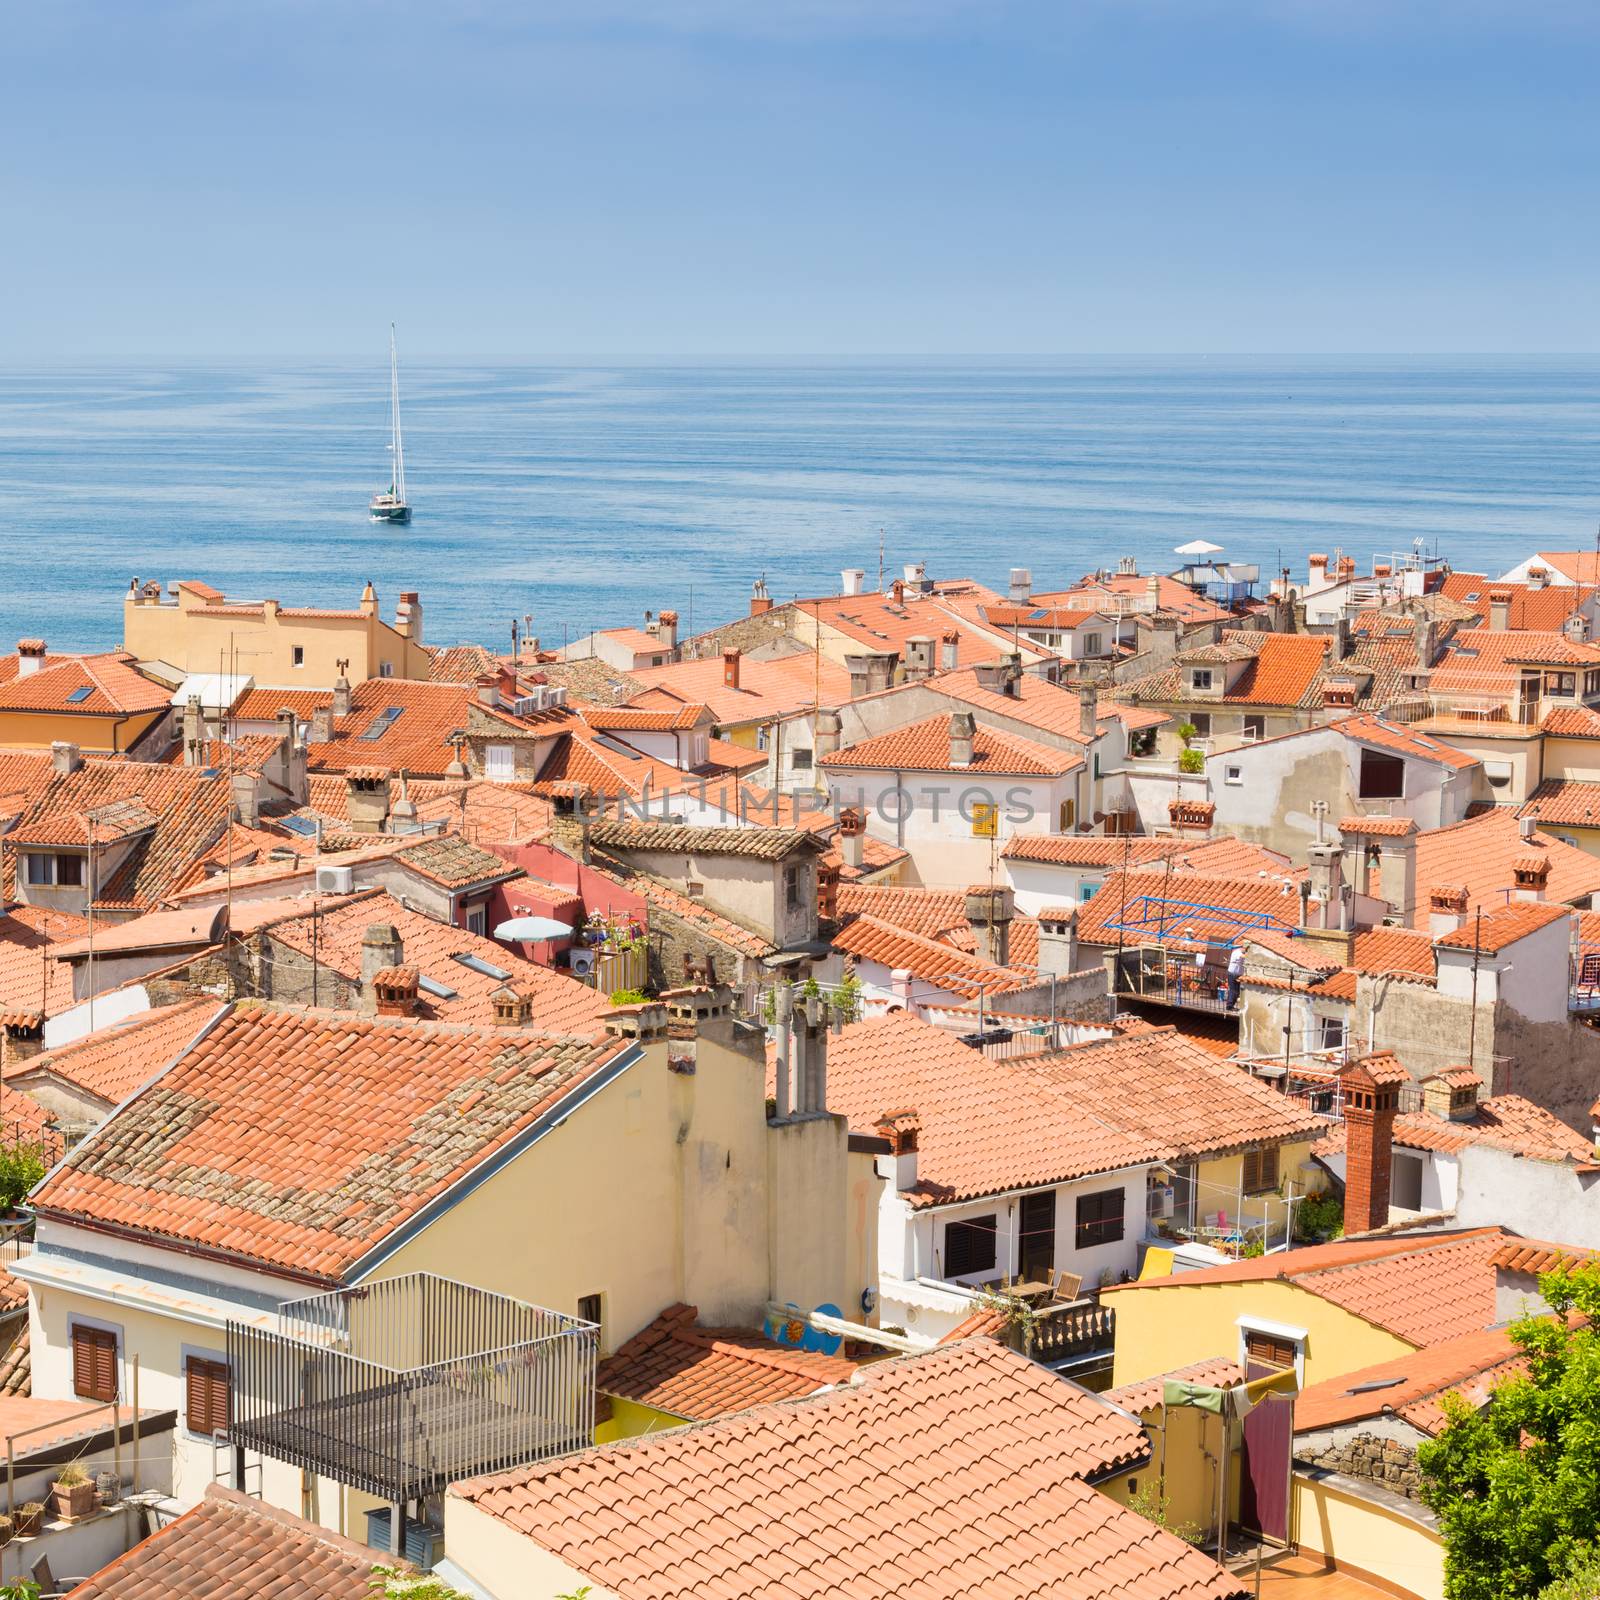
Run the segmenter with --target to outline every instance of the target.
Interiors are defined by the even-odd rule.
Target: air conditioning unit
[[[353,868],[346,866],[321,866],[316,869],[315,885],[318,894],[349,894],[353,888]]]
[[[577,977],[589,977],[594,973],[595,955],[592,950],[585,948],[573,948],[568,953],[569,970]]]
[[[1174,1188],[1169,1185],[1151,1190],[1149,1198],[1150,1206],[1149,1213],[1152,1218],[1169,1219],[1173,1216],[1175,1197]]]
[[[568,689],[564,686],[553,686],[548,689],[548,704],[553,707],[565,707],[568,702]]]

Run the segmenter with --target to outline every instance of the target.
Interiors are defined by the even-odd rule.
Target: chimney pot
[[[29,638],[18,641],[18,678],[25,677],[38,672],[46,663],[46,644],[43,639]]]
[[[752,617],[763,615],[770,611],[773,604],[763,579],[758,578],[753,585],[748,615]]]
[[[724,686],[735,690],[740,689],[741,652],[738,648],[730,647],[723,650]]]
[[[332,687],[331,714],[335,719],[348,716],[352,709],[352,694],[351,685],[342,671],[336,678]]]

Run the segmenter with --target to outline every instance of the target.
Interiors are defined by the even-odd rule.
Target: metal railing
[[[1225,1015],[1237,1015],[1237,1005],[1229,1006],[1224,994],[1202,969],[1195,967],[1192,954],[1176,949],[1169,953],[1159,947],[1143,947],[1122,952],[1113,963],[1113,993],[1119,996]]]
[[[229,1442],[396,1503],[441,1492],[451,1481],[542,1460],[588,1445],[593,1437],[598,1329],[589,1323],[430,1273],[416,1273],[285,1303],[277,1331],[230,1321],[226,1341],[235,1390]]]

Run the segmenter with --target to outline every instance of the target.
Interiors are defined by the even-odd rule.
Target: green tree
[[[1448,1423],[1439,1437],[1418,1447],[1425,1502],[1439,1515],[1446,1551],[1445,1593],[1449,1600],[1532,1600],[1549,1585],[1581,1570],[1592,1558],[1600,1524],[1600,1270],[1588,1265],[1541,1276],[1540,1291],[1557,1316],[1526,1316],[1512,1325],[1509,1336],[1526,1358],[1526,1372],[1500,1382],[1487,1409],[1475,1411],[1455,1395],[1444,1400]]]
[[[0,1209],[9,1210],[15,1209],[45,1174],[47,1167],[42,1148],[35,1144],[18,1142],[8,1146],[0,1144]]]

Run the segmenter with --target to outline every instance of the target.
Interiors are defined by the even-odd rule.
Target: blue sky
[[[421,355],[1595,351],[1600,11],[1565,0],[779,0],[427,0],[54,0],[13,4],[0,13],[2,360],[128,355],[289,357],[367,351],[393,316],[409,352]]]

